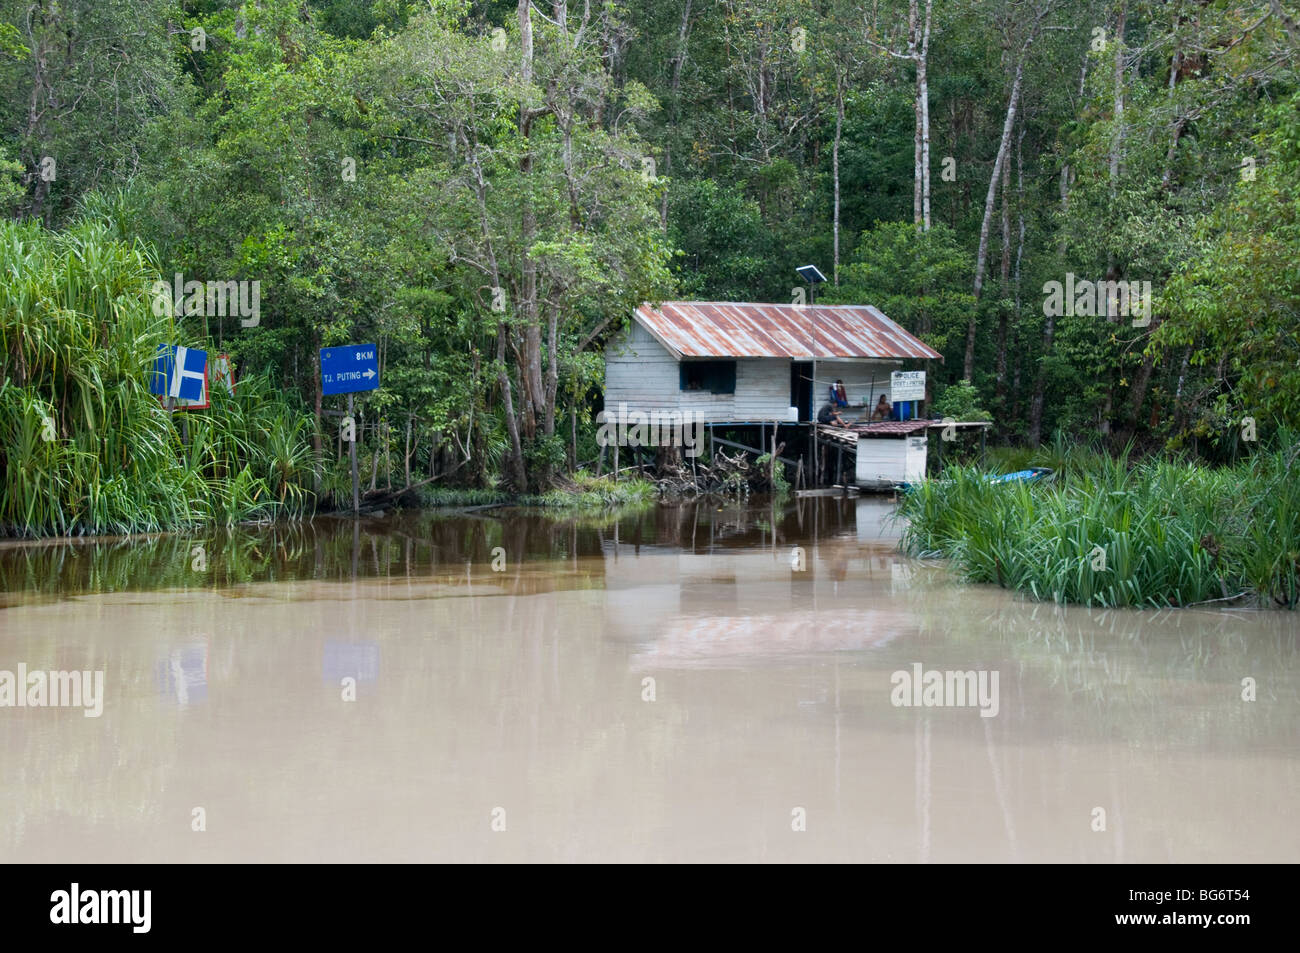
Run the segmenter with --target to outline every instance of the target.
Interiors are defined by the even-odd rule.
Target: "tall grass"
[[[148,291],[158,272],[146,247],[115,240],[103,224],[83,221],[64,233],[50,233],[35,223],[0,223],[0,536],[136,532],[300,514],[308,505],[308,419],[253,378],[242,380],[238,398],[214,393],[212,410],[186,411],[191,441],[183,446],[178,429],[180,414],[172,419],[148,391],[147,378],[158,345],[177,339],[167,317],[154,316]]]
[[[1247,597],[1263,605],[1296,608],[1300,601],[1300,471],[1290,450],[1277,449],[1230,468],[1210,469],[1181,461],[1151,460],[1132,466],[1126,456],[1071,451],[1055,481],[1045,484],[990,484],[987,473],[973,468],[948,468],[941,479],[920,484],[904,498],[899,514],[908,521],[903,546],[915,555],[947,556],[968,581],[997,584],[1045,600],[1094,606],[1177,606]],[[1290,448],[1296,439],[1285,433],[1279,445]]]
[[[609,475],[599,478],[580,471],[571,477],[571,486],[538,494],[522,495],[501,490],[445,487],[422,488],[419,495],[422,505],[434,507],[457,507],[495,504],[562,509],[595,509],[647,505],[659,499],[656,485],[648,480],[626,477],[616,483]]]

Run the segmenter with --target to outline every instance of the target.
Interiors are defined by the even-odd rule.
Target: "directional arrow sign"
[[[377,368],[377,350],[375,344],[353,344],[320,349],[320,358],[322,381],[322,394],[329,395],[374,390],[379,386],[379,376]]]

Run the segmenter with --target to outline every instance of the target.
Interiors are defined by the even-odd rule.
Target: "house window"
[[[733,359],[696,361],[683,361],[679,364],[680,380],[680,390],[705,392],[715,394],[735,394],[736,363]]]

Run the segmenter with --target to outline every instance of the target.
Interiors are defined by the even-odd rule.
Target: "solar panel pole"
[[[813,395],[812,407],[815,408],[815,402],[818,398],[816,393],[817,385],[816,379],[817,371],[815,307],[810,313],[811,340],[810,349],[812,360],[812,366],[810,388]],[[812,431],[813,469],[813,488],[819,487],[821,474],[817,428],[817,410],[812,409],[813,420],[810,426]],[[810,288],[815,286],[810,281]]]

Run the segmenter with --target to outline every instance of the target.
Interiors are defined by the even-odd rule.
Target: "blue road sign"
[[[151,394],[197,402],[201,402],[204,395],[204,386],[207,356],[205,351],[173,345],[159,345],[156,359],[149,377],[149,389]]]
[[[320,349],[320,360],[322,379],[322,394],[327,395],[373,390],[379,386],[379,376],[377,368],[377,347],[373,344],[354,344]]]

